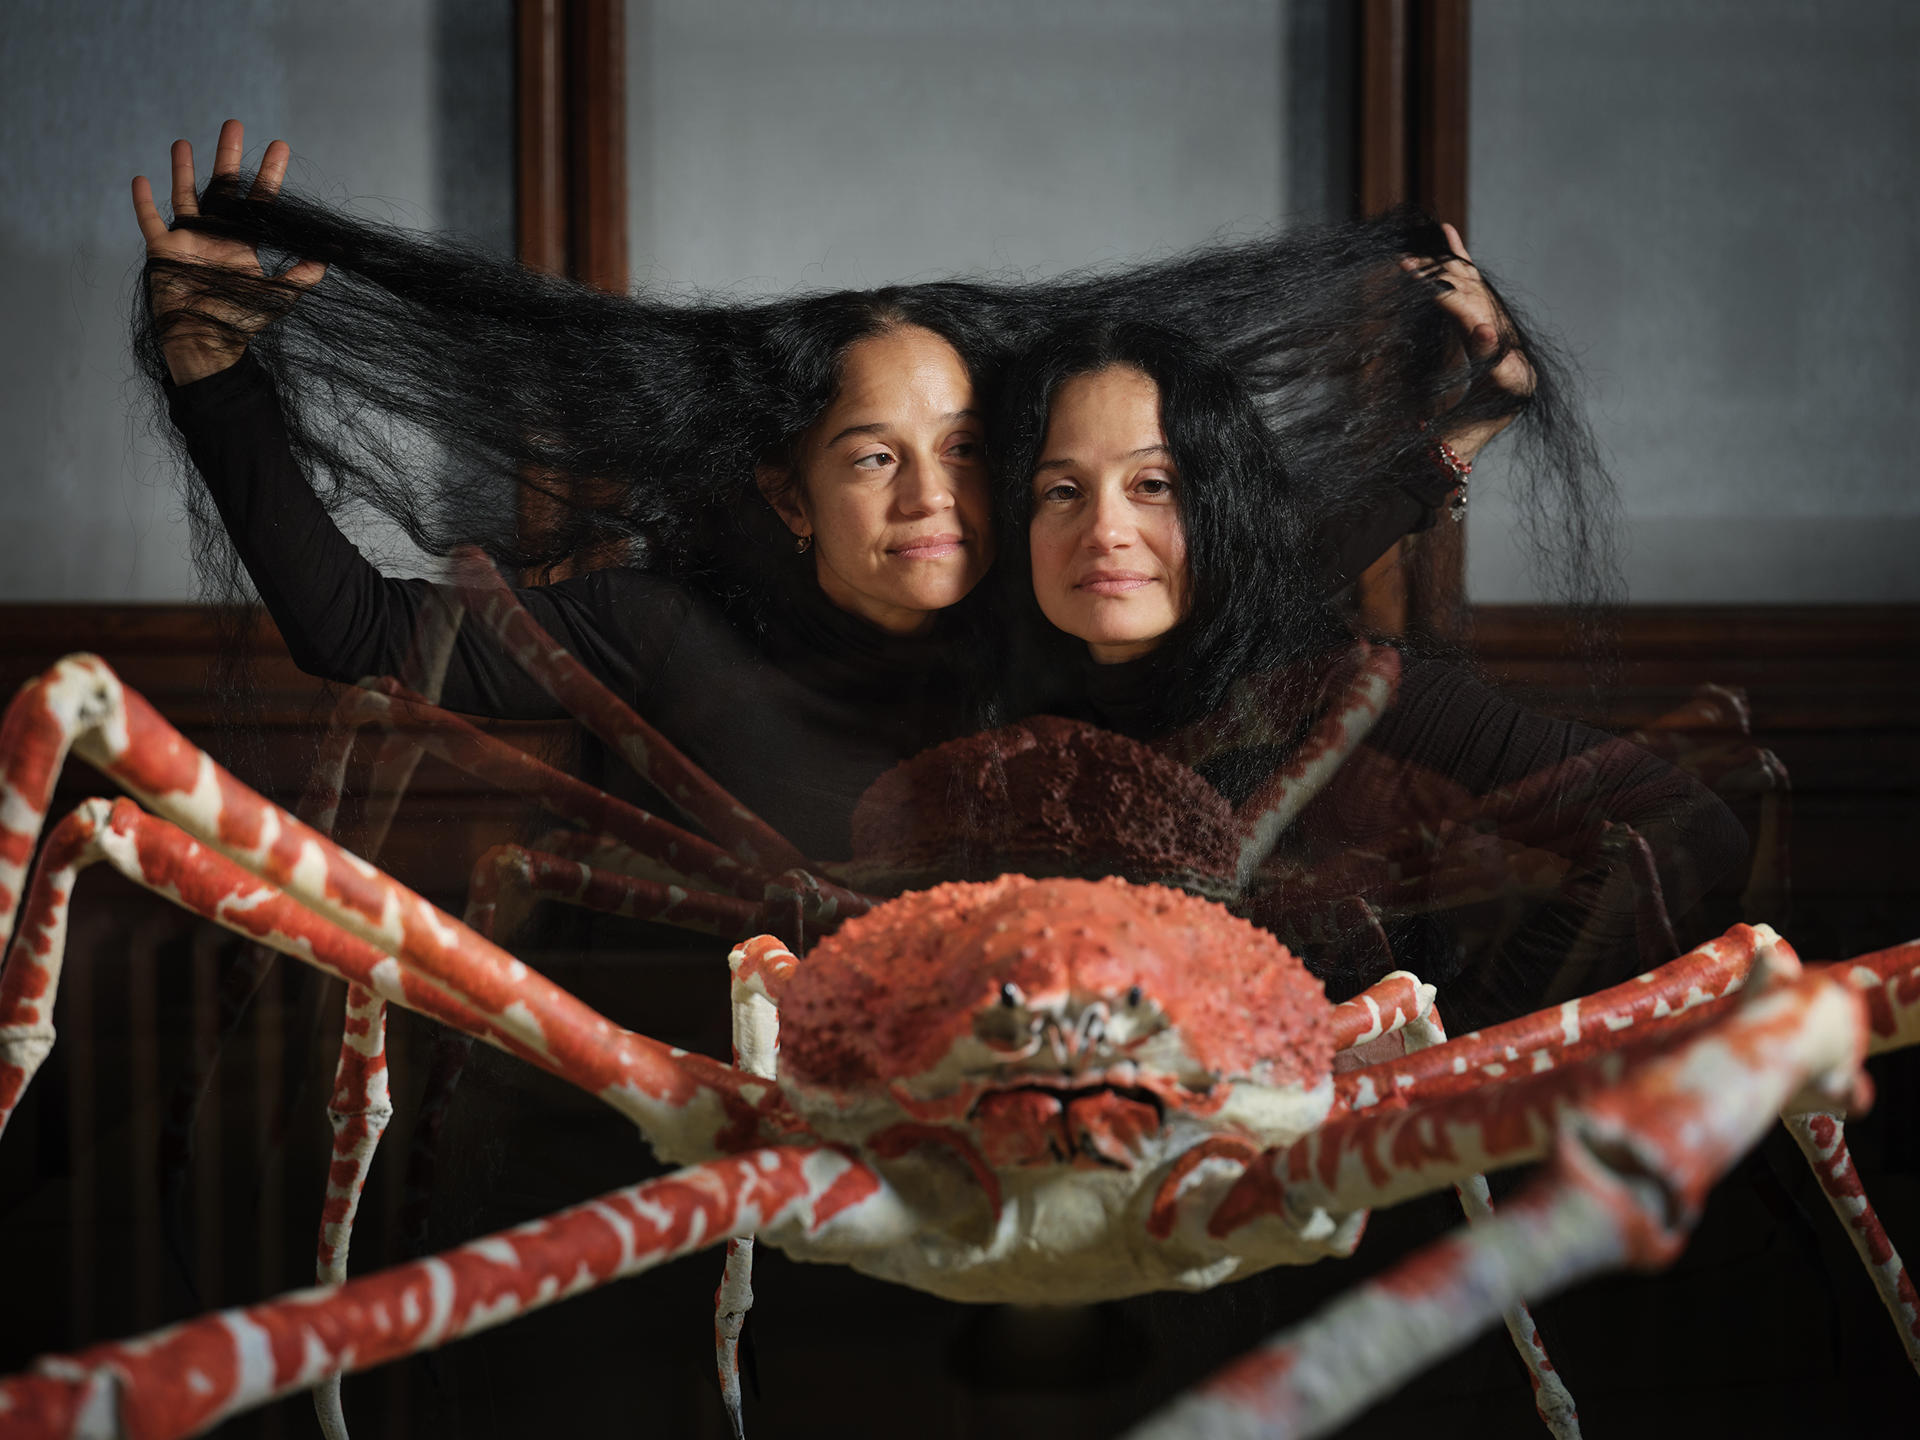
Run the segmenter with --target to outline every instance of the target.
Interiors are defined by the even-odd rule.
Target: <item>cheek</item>
[[[1170,589],[1174,595],[1178,608],[1184,609],[1187,585],[1187,545],[1183,527],[1176,516],[1172,521],[1162,547],[1162,557],[1171,577]]]
[[[875,504],[875,490],[855,484],[828,484],[815,488],[812,509],[818,543],[833,553],[850,553],[871,549],[885,534],[885,503]]]
[[[1044,598],[1059,590],[1064,576],[1066,546],[1056,526],[1038,523],[1029,530],[1029,545],[1031,580],[1036,595]]]

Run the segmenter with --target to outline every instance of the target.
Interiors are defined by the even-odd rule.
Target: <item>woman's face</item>
[[[965,365],[950,343],[922,327],[904,326],[854,343],[844,357],[838,396],[823,417],[798,440],[792,484],[773,490],[776,508],[795,536],[811,536],[818,583],[834,604],[896,634],[913,634],[931,626],[935,613],[960,601],[982,579],[992,560],[992,531],[983,426]]]
[[[1029,532],[1033,587],[1042,611],[1055,627],[1086,640],[1095,661],[1114,664],[1146,653],[1185,616],[1187,583],[1186,542],[1178,505],[1179,479],[1161,426],[1158,388],[1149,377],[1132,367],[1118,366],[1067,381],[1056,390],[1032,485],[1033,506]]]

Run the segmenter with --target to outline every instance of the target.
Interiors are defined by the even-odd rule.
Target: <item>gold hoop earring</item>
[[[806,534],[797,537],[795,543],[795,551],[799,554],[806,554],[812,546],[813,538],[811,534]]]

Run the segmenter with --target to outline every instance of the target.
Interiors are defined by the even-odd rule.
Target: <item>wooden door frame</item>
[[[1369,217],[1406,201],[1468,233],[1467,193],[1469,122],[1470,0],[1361,0],[1357,57],[1356,193],[1359,213]],[[1375,631],[1397,634],[1418,631],[1450,640],[1464,639],[1467,622],[1464,526],[1444,522],[1398,544],[1360,578],[1359,600],[1363,621]]]
[[[626,53],[624,0],[515,0],[516,233],[518,258],[532,268],[577,279],[611,292],[625,292],[628,281],[626,158]]]

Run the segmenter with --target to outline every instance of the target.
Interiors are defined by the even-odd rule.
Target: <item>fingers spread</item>
[[[217,142],[216,155],[212,174],[214,178],[238,174],[244,147],[244,127],[239,120],[230,118],[223,123]]]
[[[191,143],[183,139],[174,142],[171,152],[171,202],[175,216],[198,214],[193,156]]]
[[[275,140],[268,146],[249,194],[252,199],[270,199],[278,193],[290,161],[290,148],[284,140]]]
[[[149,181],[146,176],[135,176],[132,182],[132,201],[137,223],[140,229],[143,239],[150,247],[166,236],[168,227],[157,211]]]

